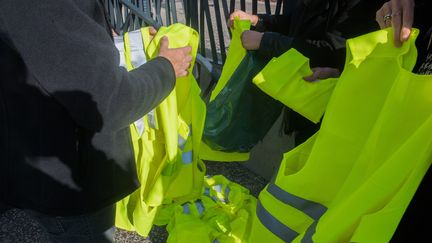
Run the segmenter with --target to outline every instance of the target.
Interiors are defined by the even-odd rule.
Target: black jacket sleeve
[[[347,38],[352,38],[378,29],[378,25],[375,22],[375,13],[386,0],[366,1],[351,1],[335,0],[333,1],[328,1],[330,7],[324,8],[324,4],[308,5],[302,4],[298,6],[292,11],[292,15],[282,16],[277,15],[273,16],[261,15],[262,22],[255,30],[262,31],[273,31],[278,33],[272,33],[266,32],[263,36],[258,53],[266,58],[277,57],[291,48],[295,48],[310,59],[310,63],[311,67],[331,67],[343,69],[345,58],[345,43]]]
[[[97,131],[106,129],[115,130],[124,128],[147,113],[165,98],[173,88],[175,84],[175,75],[172,65],[167,59],[159,57],[130,72],[119,66],[119,54],[106,30],[102,9],[93,1],[55,0],[34,1],[30,0],[15,0],[0,4],[0,32],[4,32],[7,40],[21,56],[28,70],[28,75],[33,75],[39,88],[58,101],[69,113],[73,120],[79,125],[88,129]],[[88,107],[93,107],[80,100],[56,95],[65,92],[80,92],[88,94],[96,105],[97,111]],[[99,122],[102,117],[102,128]]]
[[[260,32],[266,32],[264,31],[272,32],[285,33],[287,29],[287,26],[291,25],[290,24],[290,20],[291,16],[289,15],[276,15],[262,14],[258,14],[259,20],[257,24],[253,29]]]

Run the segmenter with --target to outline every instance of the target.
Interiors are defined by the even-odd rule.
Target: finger
[[[185,61],[186,62],[190,63],[192,61],[192,57],[193,56],[190,55],[186,56]]]
[[[340,71],[338,69],[332,68],[323,68],[322,68],[320,73],[319,71],[318,79],[325,79],[332,78],[336,78],[340,76]]]
[[[157,30],[152,26],[150,26],[149,29],[149,34],[154,36],[155,35],[157,34]]]
[[[392,1],[391,4],[392,4],[391,7],[393,11],[392,16],[392,24],[394,31],[394,42],[397,48],[401,46],[400,36],[401,34],[402,22],[402,11],[399,1]]]
[[[391,6],[389,2],[388,2],[384,4],[382,10],[382,17],[383,23],[386,29],[387,28],[392,26],[392,10]],[[390,19],[389,17],[390,15]]]
[[[160,49],[168,49],[169,44],[169,40],[167,36],[163,36],[160,42]]]
[[[383,4],[383,5],[376,13],[376,20],[378,23],[381,29],[383,29],[389,27],[391,24],[391,19],[387,19],[387,21],[385,16],[390,15],[391,15],[392,12],[390,2],[387,2]]]
[[[182,70],[188,70],[190,66],[190,64],[186,64],[182,65],[181,71]]]
[[[406,41],[409,37],[411,32],[412,24],[413,26],[414,12],[414,2],[412,1],[407,1],[404,6],[403,9],[404,10],[402,14],[402,29],[400,38],[401,42],[402,42]]]
[[[190,54],[192,50],[192,47],[190,46],[185,46],[187,47],[183,47],[182,49],[185,55],[186,54]]]
[[[187,76],[188,72],[187,70],[184,70],[179,72],[177,77],[182,77]]]
[[[384,22],[383,8],[379,9],[376,13],[376,21],[379,25],[381,30],[382,29],[386,28],[386,26]]]
[[[187,55],[191,53],[192,49],[192,47],[190,46],[187,46],[183,47],[174,48],[172,49],[177,50],[181,52],[182,54]]]
[[[306,81],[311,82],[312,82],[317,80],[318,78],[319,72],[321,72],[317,69],[313,68],[312,70],[312,74],[308,76],[302,78]]]

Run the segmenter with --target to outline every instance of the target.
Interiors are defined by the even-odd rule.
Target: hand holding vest
[[[141,235],[147,236],[155,219],[163,204],[182,203],[195,199],[200,195],[205,172],[205,166],[199,158],[202,132],[205,118],[205,105],[200,96],[200,89],[192,74],[194,59],[189,70],[189,76],[177,78],[175,88],[168,97],[151,112],[130,127],[135,156],[138,176],[142,186],[137,191],[117,203],[116,226],[124,229],[136,231]],[[199,36],[195,30],[180,24],[175,24],[168,27],[161,27],[155,37],[151,41],[148,28],[126,33],[122,40],[117,40],[116,46],[120,49],[121,59],[125,62],[125,66],[130,70],[157,56],[161,38],[166,35],[169,39],[169,48],[192,46],[192,57],[196,57]]]

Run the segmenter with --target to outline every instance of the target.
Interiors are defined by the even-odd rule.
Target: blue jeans
[[[115,205],[113,205],[92,213],[76,216],[62,217],[43,214],[33,210],[24,210],[28,215],[39,223],[46,231],[49,237],[53,242],[64,243],[110,243],[115,242],[113,238],[114,234]]]

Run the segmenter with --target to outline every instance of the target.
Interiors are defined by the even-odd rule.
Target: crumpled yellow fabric
[[[250,234],[251,220],[255,210],[256,203],[256,199],[250,195],[247,189],[238,184],[231,182],[221,175],[210,177],[206,177],[202,195],[198,200],[181,205],[171,206],[171,216],[166,215],[166,219],[170,218],[167,228],[169,235],[167,242],[172,243],[176,242],[180,243],[187,242],[199,243],[204,242],[236,243],[247,242],[248,235]]]

